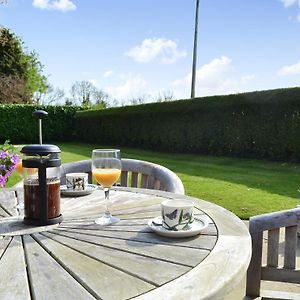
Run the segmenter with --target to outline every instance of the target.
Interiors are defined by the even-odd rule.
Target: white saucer
[[[156,217],[150,220],[149,219],[148,225],[152,231],[162,236],[178,238],[181,238],[194,236],[200,234],[201,231],[206,228],[209,224],[207,220],[199,218],[199,216],[196,220],[195,218],[193,223],[191,224],[189,228],[183,230],[175,231],[165,229],[162,225],[162,217],[160,216],[161,217]]]
[[[77,190],[67,189],[66,185],[62,185],[60,188],[61,194],[65,196],[73,197],[89,195],[90,194],[97,189],[98,189],[98,185],[88,184],[84,190]]]

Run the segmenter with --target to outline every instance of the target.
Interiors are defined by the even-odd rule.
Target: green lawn
[[[126,148],[121,148],[122,158],[134,158],[154,162],[165,166],[174,171],[181,179],[185,187],[186,193],[188,195],[200,198],[220,205],[233,212],[241,218],[246,219],[253,215],[284,209],[292,208],[300,203],[300,165],[256,160],[243,159],[186,154],[171,154]],[[90,159],[92,148],[104,148],[98,145],[76,144],[58,144],[62,151],[62,161],[67,162],[86,159]],[[10,179],[9,184],[10,186],[20,179],[16,173]]]

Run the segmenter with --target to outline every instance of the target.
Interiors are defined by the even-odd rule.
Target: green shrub
[[[48,112],[48,116],[43,119],[43,142],[62,141],[71,141],[73,138],[73,129],[74,115],[80,108],[73,106],[46,106],[24,105],[19,105],[15,104],[11,105],[0,105],[0,143],[8,139],[14,143],[39,143],[38,134],[38,120],[32,116],[32,112],[36,109],[42,109]]]
[[[285,160],[300,160],[300,88],[292,88],[222,96],[207,97],[187,100],[122,107],[96,111],[85,111],[76,113],[75,120],[76,136],[79,141],[125,146],[130,146],[175,152],[188,152],[261,158]]]

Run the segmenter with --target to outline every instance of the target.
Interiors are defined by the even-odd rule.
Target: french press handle
[[[35,117],[38,118],[39,122],[39,142],[42,146],[42,118],[46,117],[49,114],[46,111],[42,110],[36,110],[31,114]]]

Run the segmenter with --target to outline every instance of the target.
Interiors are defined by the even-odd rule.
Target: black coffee
[[[24,207],[25,205],[24,211],[25,217],[29,219],[40,219],[40,190],[38,182],[28,184],[24,183]],[[60,181],[58,180],[54,181],[50,180],[52,181],[47,183],[47,187],[48,209],[48,219],[54,218],[60,216]]]

